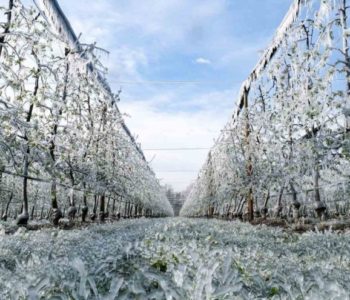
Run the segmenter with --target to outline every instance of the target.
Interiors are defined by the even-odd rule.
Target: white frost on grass
[[[349,299],[350,289],[347,280],[350,276],[350,234],[322,233],[289,234],[277,228],[256,227],[246,224],[213,220],[187,219],[178,218],[152,220],[144,219],[123,221],[113,224],[97,225],[81,230],[64,231],[56,229],[45,229],[38,231],[19,232],[13,236],[4,235],[0,236],[0,299],[193,299]]]

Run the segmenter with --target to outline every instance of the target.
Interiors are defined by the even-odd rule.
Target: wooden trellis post
[[[251,178],[253,174],[253,170],[252,159],[250,149],[250,133],[249,110],[249,104],[248,99],[249,89],[245,88],[244,87],[244,92],[243,96],[244,100],[245,118],[245,142],[246,148],[245,146],[245,151],[248,155],[246,163],[246,173],[248,178],[249,184],[249,185],[246,197],[247,207],[248,216],[248,220],[251,221],[254,219],[254,204],[253,191],[252,187]]]
[[[348,31],[348,27],[347,23],[348,23],[347,19],[348,19],[347,13],[347,9],[349,8],[347,5],[347,0],[342,0],[341,4],[340,13],[340,21],[342,29],[343,34],[342,35],[342,43],[343,45],[342,50],[344,57],[345,68],[347,83],[347,95],[349,95],[350,97],[350,57],[349,48],[348,35],[346,32]]]

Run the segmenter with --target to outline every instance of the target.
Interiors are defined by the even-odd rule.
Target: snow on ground
[[[22,229],[13,236],[0,235],[0,299],[197,299],[349,299],[350,289],[350,234],[320,233],[291,234],[275,228],[257,227],[242,223],[213,220],[170,218],[168,219],[145,219],[122,221],[118,223],[92,226],[87,229],[66,231],[55,229],[28,232]]]

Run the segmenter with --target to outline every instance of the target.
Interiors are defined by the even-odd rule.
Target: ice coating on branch
[[[239,114],[242,104],[241,105],[243,95],[245,90],[250,90],[251,83],[258,77],[259,77],[264,70],[266,66],[270,61],[273,57],[278,48],[283,40],[288,29],[291,27],[298,16],[302,5],[308,2],[310,0],[294,0],[292,5],[286,15],[282,22],[276,31],[275,35],[272,41],[263,54],[261,58],[251,73],[246,81],[242,84],[238,98],[240,102],[238,106],[239,108],[237,112],[234,116]]]
[[[334,218],[341,213],[348,215],[347,190],[349,185],[350,163],[348,154],[350,145],[348,141],[349,121],[346,116],[349,103],[350,84],[349,67],[350,58],[348,46],[349,10],[349,1],[337,0],[311,1],[294,1],[290,9],[271,42],[256,66],[242,86],[238,96],[237,107],[232,118],[221,132],[189,193],[181,212],[182,216],[204,216],[228,218],[247,218],[248,200],[253,204],[255,217],[282,217],[290,222],[294,203],[300,203],[296,216],[315,218],[313,201],[318,202],[327,199],[325,203],[328,217]],[[343,187],[343,182],[347,182],[347,188]],[[317,181],[313,178],[316,171]]]
[[[46,18],[47,22],[53,26],[58,35],[62,37],[65,42],[67,42],[71,49],[74,49],[77,53],[86,52],[81,56],[86,60],[83,64],[77,65],[75,67],[82,70],[87,69],[91,74],[91,76],[101,88],[109,97],[113,103],[115,97],[106,79],[100,71],[94,65],[94,56],[93,52],[96,45],[91,45],[88,50],[84,50],[79,41],[69,21],[63,12],[59,5],[57,0],[34,0],[37,6]],[[146,160],[144,155],[142,151],[135,141],[129,130],[122,120],[122,125],[124,130],[127,135],[131,140],[137,150],[144,160]],[[78,60],[78,62],[82,62],[82,60]]]

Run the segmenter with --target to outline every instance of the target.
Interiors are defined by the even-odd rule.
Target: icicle
[[[294,0],[294,1],[288,12],[277,30],[274,38],[270,45],[266,50],[262,56],[262,57],[251,73],[246,81],[242,84],[239,95],[239,102],[237,112],[233,115],[239,115],[242,107],[243,107],[243,99],[244,91],[249,91],[253,82],[257,79],[266,68],[269,63],[277,51],[285,37],[285,35],[288,30],[293,24],[298,17],[302,6],[310,0]]]
[[[331,2],[330,4],[329,0],[322,0],[320,4],[320,8],[317,14],[317,16],[315,22],[317,24],[322,24],[325,20],[329,18],[330,13],[332,9]]]

